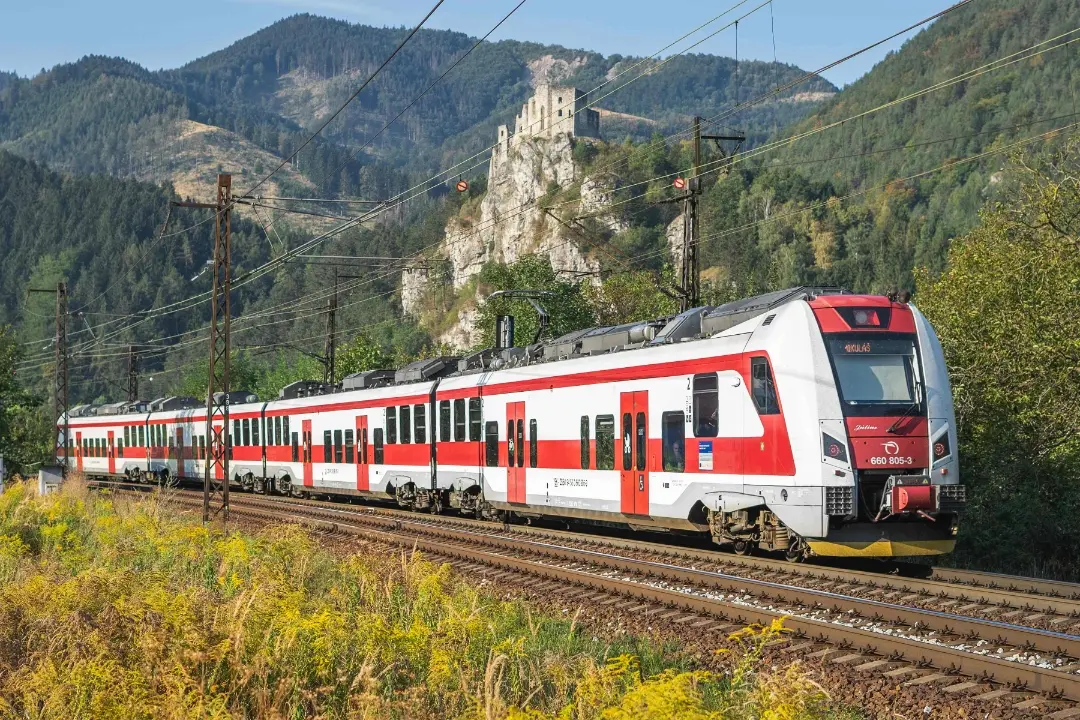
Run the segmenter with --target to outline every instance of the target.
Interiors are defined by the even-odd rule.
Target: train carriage
[[[421,361],[400,370],[360,373],[334,389],[307,382],[289,386],[277,401],[232,404],[230,480],[252,491],[372,497],[419,509],[452,509],[486,518],[541,517],[623,524],[637,529],[703,533],[742,552],[757,546],[797,558],[809,555],[911,556],[951,551],[964,498],[955,455],[955,421],[944,359],[933,329],[915,307],[895,299],[822,288],[797,288],[647,322],[581,331],[541,344]],[[90,442],[88,458],[77,440],[75,459],[88,474],[198,479],[205,469],[205,409],[167,409],[159,403],[144,415],[71,417],[72,433]],[[121,429],[126,433],[121,466],[110,461],[110,440]],[[145,428],[147,447],[130,422]]]

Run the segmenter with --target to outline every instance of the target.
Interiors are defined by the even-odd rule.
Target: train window
[[[282,435],[279,435],[279,438],[285,438],[279,441],[282,445],[287,444],[290,436],[290,430],[289,417],[285,415],[282,419]]]
[[[636,469],[642,472],[646,467],[647,441],[646,419],[643,411],[636,414],[635,424],[636,436],[637,440],[636,447],[636,454],[637,458]]]
[[[662,413],[662,452],[663,470],[669,472],[683,472],[685,468],[685,413],[676,411]]]
[[[481,433],[482,413],[481,398],[469,398],[469,441],[482,441]]]
[[[332,463],[332,442],[331,431],[324,431],[323,456],[323,463]]]
[[[368,464],[369,460],[368,455],[368,431],[366,427],[360,431],[358,436],[357,461],[364,464]]]
[[[123,450],[125,443],[123,439],[117,439],[117,453],[118,457],[123,457]]]
[[[299,448],[298,437],[297,433],[291,433],[292,457],[292,462],[299,462]]]
[[[386,410],[386,444],[395,444],[397,441],[397,407],[388,407]]]
[[[399,410],[400,430],[400,443],[407,444],[412,442],[411,435],[411,406],[400,406]]]
[[[538,457],[538,433],[537,422],[535,419],[531,419],[529,424],[530,430],[529,453],[530,463],[530,467],[535,468],[537,467]]]
[[[200,435],[199,440],[199,454],[201,459],[205,460],[207,456],[206,453],[206,435]]]
[[[580,442],[579,446],[581,465],[581,469],[589,469],[590,465],[590,425],[588,415],[582,415],[580,421]]]
[[[137,434],[138,438],[138,443],[139,447],[145,447],[145,435],[143,426],[139,426]]]
[[[494,421],[489,421],[485,427],[485,441],[486,447],[485,458],[487,467],[494,467],[498,466],[498,423]]]
[[[130,429],[127,425],[124,428],[124,437],[126,442],[129,438],[129,433]]]
[[[344,462],[347,464],[352,464],[356,461],[355,456],[359,454],[354,452],[354,430],[344,430]]]
[[[767,359],[763,357],[753,357],[751,362],[752,396],[756,409],[760,415],[779,414],[779,409],[772,372]]]
[[[233,432],[231,444],[234,445],[238,445],[242,444],[242,436],[241,420],[233,420]]]
[[[244,419],[242,423],[242,432],[243,434],[242,445],[247,446],[252,445],[251,423],[250,419]]]
[[[439,442],[449,442],[452,436],[451,427],[452,423],[451,404],[449,400],[440,401],[439,408]]]
[[[333,462],[337,464],[341,464],[343,460],[343,439],[341,430],[334,430]]]
[[[281,438],[282,438],[281,423],[282,418],[280,417],[271,418],[269,430],[271,434],[270,444],[283,444]]]
[[[518,467],[524,467],[524,422],[522,419],[518,419],[516,423],[516,432],[517,454],[516,458]]]
[[[466,421],[465,398],[453,400],[454,441],[464,441],[466,438]]]
[[[623,470],[632,470],[632,419],[630,413],[624,413],[622,417],[622,424]]]
[[[414,423],[414,434],[413,439],[415,443],[426,443],[426,406],[422,404],[418,404],[413,407]]]
[[[260,437],[260,429],[261,419],[257,418],[252,421],[251,438],[251,444],[255,446],[261,446]]]
[[[615,420],[613,415],[596,416],[595,423],[596,453],[596,470],[613,470],[615,466],[614,451]]]
[[[374,459],[374,464],[381,465],[384,461],[383,431],[380,427],[373,430]]]
[[[718,430],[718,409],[719,405],[718,390],[718,379],[716,373],[698,374],[693,377],[693,415],[694,433],[696,437],[716,437]]]

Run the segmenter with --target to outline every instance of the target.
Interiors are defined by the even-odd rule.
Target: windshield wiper
[[[905,419],[914,411],[918,409],[920,405],[920,401],[914,401],[905,410],[903,414],[885,431],[890,434],[895,433],[898,427],[904,419]]]

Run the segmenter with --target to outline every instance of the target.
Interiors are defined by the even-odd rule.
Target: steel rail
[[[325,533],[373,537],[394,544],[419,550],[432,557],[446,557],[578,585],[722,619],[735,624],[767,624],[780,617],[795,636],[849,650],[851,657],[868,660],[854,669],[885,670],[900,678],[906,673],[895,673],[897,663],[938,670],[931,679],[949,680],[954,674],[1050,696],[1080,702],[1080,675],[972,653],[965,650],[870,631],[829,622],[658,587],[637,581],[610,577],[574,568],[560,567],[476,547],[476,539],[485,537],[474,533],[472,537],[449,542],[447,537],[425,537],[404,527],[405,523],[371,514],[355,514],[352,522],[322,519],[318,509],[239,496],[233,506],[234,514],[276,522],[291,521]],[[170,499],[193,508],[197,501],[187,491]],[[372,528],[359,521],[377,520],[382,527]],[[430,530],[430,526],[416,524],[412,526]]]

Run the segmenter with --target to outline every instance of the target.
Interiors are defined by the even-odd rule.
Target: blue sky
[[[26,76],[88,54],[118,55],[153,69],[175,67],[221,48],[277,20],[301,11],[379,26],[414,25],[430,7],[433,0],[187,0],[183,3],[143,0],[0,0],[0,68]],[[713,2],[648,2],[641,0],[529,0],[494,37],[536,41],[598,51],[605,54],[650,55],[689,30],[733,5],[736,0]],[[773,0],[777,59],[808,69],[815,68],[948,6],[952,0]],[[515,4],[517,0],[447,0],[428,26],[482,35]],[[774,53],[768,5],[739,25],[739,57],[771,60]],[[888,50],[900,46],[898,41],[834,69],[825,76],[838,85],[849,83],[868,71]],[[734,56],[736,38],[730,29],[701,45],[694,51]],[[749,0],[739,12],[756,7],[762,0]]]

